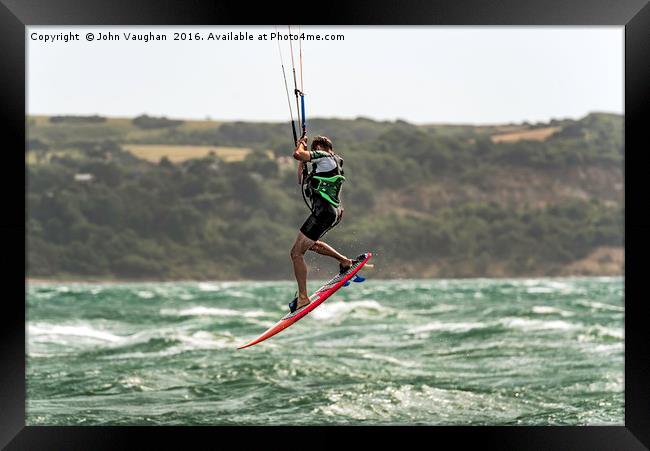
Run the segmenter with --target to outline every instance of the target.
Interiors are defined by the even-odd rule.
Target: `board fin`
[[[353,282],[360,283],[366,280],[366,278],[361,276],[357,274],[352,280]]]

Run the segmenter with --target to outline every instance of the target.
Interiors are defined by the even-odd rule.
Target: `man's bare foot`
[[[353,262],[354,261],[348,258],[347,258],[344,260],[345,261],[340,263],[340,272],[342,273],[346,271],[352,266]]]
[[[304,295],[302,295],[298,297],[297,309],[299,309],[307,305],[311,302],[308,296]]]

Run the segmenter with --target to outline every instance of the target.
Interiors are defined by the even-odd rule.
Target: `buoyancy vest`
[[[343,168],[343,160],[339,155],[321,151],[311,151],[312,171],[309,173],[307,181],[311,190],[310,196],[319,195],[337,208],[340,204],[340,200],[339,196],[341,191],[342,185],[345,180]],[[328,169],[324,171],[317,171],[324,167]]]

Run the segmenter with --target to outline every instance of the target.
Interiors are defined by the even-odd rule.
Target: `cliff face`
[[[456,178],[448,174],[437,178],[426,185],[403,189],[388,189],[381,191],[372,213],[379,216],[395,213],[404,217],[422,218],[434,215],[442,209],[453,209],[467,204],[497,205],[510,211],[526,212],[543,209],[572,201],[585,202],[597,202],[612,208],[622,208],[624,201],[624,188],[623,171],[614,164],[607,167],[595,165],[576,168],[549,169],[545,170],[526,168],[493,168],[467,176]],[[378,270],[379,274],[389,277],[509,277],[515,275],[542,276],[620,276],[624,274],[624,249],[621,235],[620,245],[596,246],[583,257],[560,263],[538,263],[521,274],[516,274],[510,265],[484,254],[478,259],[436,258],[422,264],[404,264],[388,271]]]
[[[543,208],[553,204],[571,200],[598,200],[608,205],[622,205],[624,197],[623,169],[610,164],[610,167],[594,166],[543,170],[519,167],[497,168],[490,168],[457,178],[450,174],[436,177],[428,183],[406,189],[384,190],[380,193],[376,207],[377,211],[394,208],[417,215],[425,212],[432,213],[441,208],[461,205],[467,203],[492,203],[511,208]]]

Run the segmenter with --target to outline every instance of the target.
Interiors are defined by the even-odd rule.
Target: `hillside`
[[[330,136],[343,159],[348,180],[344,186],[345,216],[343,222],[325,238],[350,256],[367,249],[377,252],[375,277],[470,277],[551,275],[621,275],[623,271],[623,117],[594,112],[579,120],[554,120],[549,123],[484,126],[441,124],[418,126],[401,121],[312,119],[310,133]],[[28,276],[45,278],[148,279],[187,279],[290,278],[292,274],[288,253],[298,228],[307,214],[296,184],[295,163],[290,159],[291,137],[288,124],[170,120],[165,118],[39,117],[27,118]],[[336,265],[310,254],[316,277],[326,277]]]

